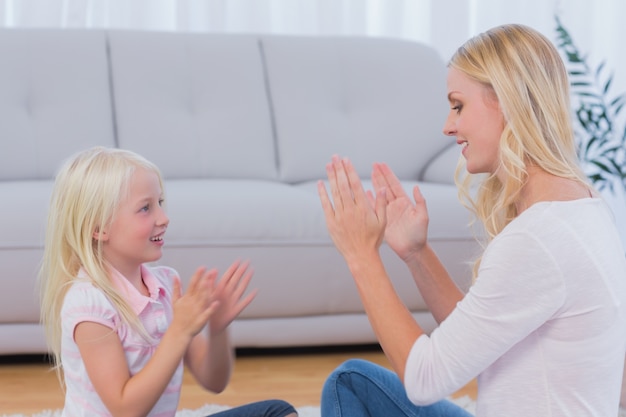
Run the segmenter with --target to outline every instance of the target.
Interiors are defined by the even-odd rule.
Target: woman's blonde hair
[[[487,90],[495,96],[503,113],[505,124],[500,141],[498,178],[494,173],[482,179],[474,194],[470,176],[466,171],[462,179],[461,170],[457,169],[457,182],[461,199],[482,223],[488,242],[518,215],[515,203],[528,176],[527,167],[534,166],[553,175],[578,181],[591,187],[578,162],[570,109],[569,80],[564,64],[555,47],[545,36],[526,26],[515,24],[496,27],[469,40],[456,51],[449,63],[449,67],[456,69],[485,86]],[[479,258],[474,269],[475,275],[480,263]]]
[[[69,159],[61,168],[56,177],[49,210],[42,267],[40,273],[41,321],[45,328],[49,348],[58,373],[61,369],[61,310],[66,292],[77,277],[80,268],[84,269],[93,285],[100,289],[118,310],[124,321],[132,326],[145,337],[149,338],[138,318],[124,298],[118,294],[109,277],[106,261],[103,257],[101,240],[94,238],[94,233],[110,224],[116,214],[117,207],[129,191],[130,178],[138,167],[157,173],[163,190],[160,172],[156,166],[139,155],[126,150],[96,147],[78,153]]]

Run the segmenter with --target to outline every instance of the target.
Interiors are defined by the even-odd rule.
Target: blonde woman
[[[253,274],[246,263],[234,262],[218,281],[216,271],[198,267],[184,295],[176,271],[168,267],[150,267],[146,264],[161,257],[169,220],[162,205],[164,198],[163,184],[158,168],[140,156],[128,151],[98,147],[78,153],[63,166],[56,179],[50,210],[41,278],[42,316],[55,364],[62,375],[66,393],[63,416],[174,416],[178,407],[184,362],[198,382],[207,390],[220,393],[226,386],[232,370],[233,352],[229,343],[228,326],[253,299],[255,292],[244,295]],[[279,417],[296,415],[292,406],[280,400],[269,400],[225,411],[219,415],[236,417],[255,416]]]
[[[589,184],[578,165],[569,111],[569,88],[566,70],[554,46],[542,34],[522,25],[502,25],[473,38],[460,47],[449,63],[447,87],[450,110],[444,126],[445,134],[456,137],[469,178],[482,173],[474,195],[467,180],[460,184],[461,195],[486,230],[486,248],[475,266],[475,281],[466,296],[457,288],[428,243],[426,203],[416,186],[411,200],[387,165],[375,163],[372,175],[376,196],[366,194],[350,161],[335,156],[327,167],[331,196],[321,181],[318,188],[331,237],[347,262],[376,335],[395,373],[365,361],[351,360],[338,367],[327,380],[322,393],[322,417],[375,415],[396,416],[468,416],[467,412],[444,399],[477,376],[478,382],[477,417],[551,416],[617,416],[626,343],[626,261],[610,210]],[[378,252],[383,239],[406,263],[419,290],[440,326],[427,336],[395,293]]]

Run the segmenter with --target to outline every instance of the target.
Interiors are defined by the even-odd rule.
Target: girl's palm
[[[252,277],[252,271],[248,270],[249,262],[242,263],[236,260],[227,270],[223,275],[217,284],[214,292],[215,298],[218,302],[216,310],[211,317],[211,332],[219,333],[226,329],[230,324],[252,301],[256,295],[256,290],[244,296],[246,290]]]

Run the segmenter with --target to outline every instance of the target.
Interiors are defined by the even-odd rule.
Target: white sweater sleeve
[[[564,284],[562,274],[549,251],[532,235],[522,230],[504,231],[491,242],[484,254],[476,282],[461,302],[430,336],[423,335],[415,341],[406,363],[404,384],[409,400],[418,405],[427,405],[442,399],[458,390],[492,364],[514,345],[525,338],[558,311],[564,300]]]

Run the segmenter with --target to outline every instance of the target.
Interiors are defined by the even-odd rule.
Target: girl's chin
[[[147,260],[147,262],[151,262],[158,261],[162,256],[163,255],[162,250],[158,249],[153,255],[149,257],[151,259]]]

